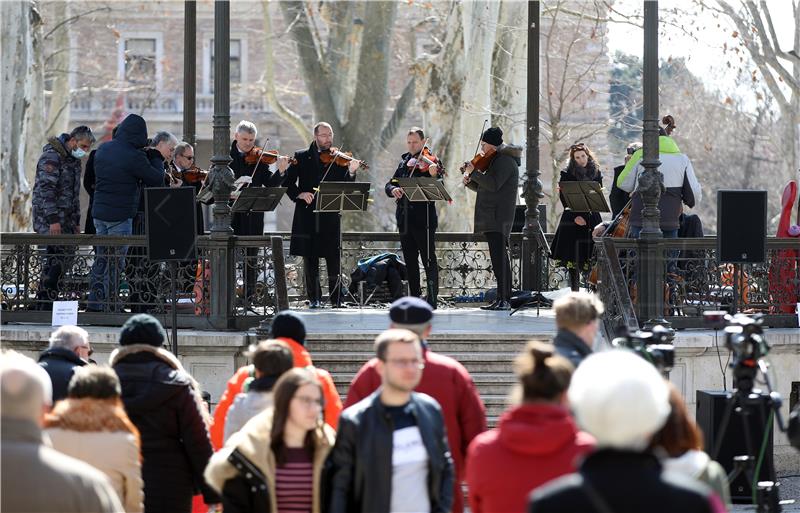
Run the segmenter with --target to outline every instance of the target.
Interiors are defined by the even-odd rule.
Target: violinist
[[[259,187],[279,187],[288,166],[288,158],[278,159],[276,163],[270,166],[260,162],[262,150],[255,145],[257,133],[257,127],[251,122],[243,120],[237,125],[230,152],[231,161],[230,166],[234,173],[236,186]],[[235,235],[264,235],[264,212],[252,212],[250,213],[232,213],[232,227]],[[246,248],[245,284],[246,288],[244,292],[245,298],[254,297],[257,273],[257,262],[258,248]]]
[[[397,185],[396,178],[419,177],[431,177],[442,180],[444,172],[441,164],[425,145],[425,135],[420,127],[412,127],[407,134],[407,152],[403,154],[395,173],[385,187],[386,195],[396,199],[396,221],[400,236],[401,246],[408,274],[410,294],[415,297],[421,296],[420,272],[418,260],[421,256],[426,275],[426,300],[434,309],[437,305],[438,289],[438,264],[435,252],[435,232],[438,226],[438,220],[435,202],[412,202],[408,200],[403,189]]]
[[[462,168],[464,185],[477,193],[474,216],[474,232],[483,234],[487,241],[493,270],[497,281],[497,300],[481,308],[487,310],[509,310],[512,282],[508,248],[509,237],[513,223],[518,192],[519,168],[521,164],[522,147],[503,143],[503,131],[497,127],[491,127],[482,132],[480,144],[480,152],[469,162],[465,162]]]
[[[194,150],[190,143],[181,141],[175,147],[172,160],[168,165],[167,172],[171,186],[195,187],[198,193],[206,173],[205,171],[198,168],[194,165]],[[195,209],[197,232],[198,235],[203,235],[205,231],[204,226],[204,219],[201,204],[197,203]]]
[[[321,290],[319,282],[319,258],[325,258],[328,272],[329,291],[331,306],[341,307],[341,284],[338,279],[340,272],[339,245],[340,221],[338,213],[315,213],[316,201],[315,191],[322,181],[355,181],[356,172],[364,163],[348,156],[342,160],[335,158],[339,151],[332,147],[334,134],[331,125],[320,121],[314,127],[314,138],[308,149],[297,151],[294,155],[296,162],[289,167],[283,185],[287,188],[287,195],[295,204],[290,246],[290,254],[303,257],[305,284],[310,308],[319,308],[321,304]]]

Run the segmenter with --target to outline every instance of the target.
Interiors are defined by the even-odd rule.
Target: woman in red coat
[[[552,345],[539,342],[530,342],[524,352],[517,358],[516,367],[522,395],[522,403],[508,410],[501,416],[497,428],[479,435],[470,444],[467,455],[466,475],[469,491],[469,501],[472,513],[493,512],[526,512],[530,492],[535,488],[555,478],[575,471],[578,460],[594,448],[594,440],[589,434],[579,431],[566,406],[566,393],[573,369],[569,361],[558,355]]]

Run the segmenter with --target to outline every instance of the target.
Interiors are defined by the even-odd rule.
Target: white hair
[[[255,124],[249,121],[243,120],[238,123],[236,128],[236,132],[239,133],[246,132],[251,134],[256,137],[257,133],[257,129]]]
[[[60,326],[55,332],[53,332],[49,339],[49,349],[60,347],[65,349],[72,350],[83,343],[84,341],[88,341],[88,332],[82,328],[70,325]]]
[[[40,420],[43,406],[52,405],[52,384],[49,376],[45,370],[31,359],[12,350],[0,352],[0,401],[2,405],[0,412],[3,418],[29,420],[38,424]]]
[[[664,424],[671,410],[669,402],[669,389],[664,379],[652,364],[628,350],[617,349],[593,354],[583,360],[573,375],[567,396],[578,424],[597,439],[597,447],[604,447],[640,451],[645,449],[653,436]]]
[[[153,148],[162,142],[168,142],[177,144],[178,142],[176,136],[171,133],[167,131],[159,131],[154,136],[151,143]]]

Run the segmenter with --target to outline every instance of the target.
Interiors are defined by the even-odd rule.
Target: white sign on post
[[[78,301],[54,301],[52,311],[52,326],[73,325],[77,325],[78,315]]]

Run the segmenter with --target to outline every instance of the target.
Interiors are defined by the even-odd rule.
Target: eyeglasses
[[[386,363],[392,366],[399,368],[412,368],[423,369],[425,365],[423,360],[416,358],[412,359],[392,359],[386,360]]]
[[[571,151],[578,150],[585,150],[586,148],[585,144],[583,143],[579,143],[571,145],[570,149]]]
[[[323,400],[305,396],[295,396],[294,398],[302,403],[304,407],[308,408],[317,407],[322,408],[322,401]]]

